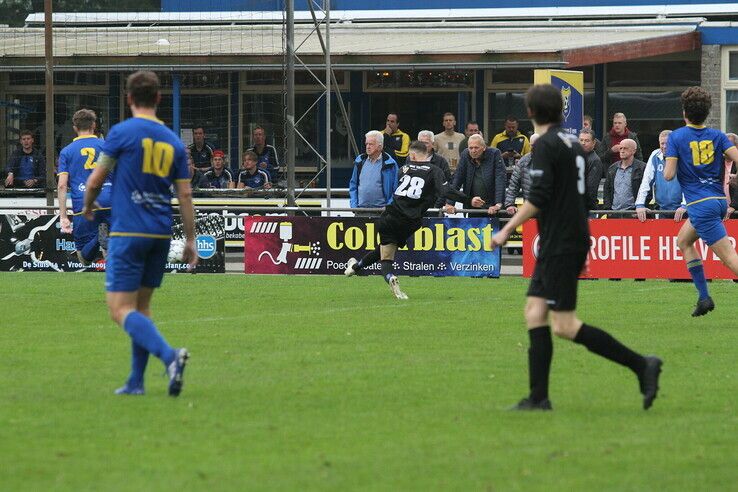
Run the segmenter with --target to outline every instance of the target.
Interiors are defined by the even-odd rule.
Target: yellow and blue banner
[[[582,128],[584,100],[584,81],[583,72],[578,71],[538,69],[534,71],[534,84],[551,84],[560,89],[564,103],[562,128],[569,133],[577,135]]]

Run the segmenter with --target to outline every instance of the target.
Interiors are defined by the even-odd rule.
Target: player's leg
[[[345,276],[352,276],[359,272],[363,269],[370,266],[379,261],[380,257],[380,248],[379,246],[368,253],[358,261],[354,258],[350,258],[347,263],[347,266],[344,272]]]
[[[698,301],[692,316],[701,316],[714,309],[714,304],[711,298],[710,298],[702,261],[695,247],[695,243],[698,238],[698,234],[690,219],[687,219],[680,229],[677,239],[677,244],[685,261],[694,285],[698,292]]]
[[[396,243],[380,244],[380,251],[382,274],[383,278],[388,284],[393,295],[398,299],[404,300],[409,298],[400,288],[399,282],[393,271],[393,265],[395,256],[398,246]]]
[[[97,223],[94,221],[89,221],[79,214],[72,217],[73,227],[73,236],[75,243],[76,254],[79,261],[86,266],[90,265],[96,257],[99,245],[97,239]]]
[[[738,275],[738,254],[731,243],[728,237],[725,236],[710,246],[710,247],[725,265],[736,275]]]
[[[528,360],[529,380],[529,396],[521,401],[513,408],[517,410],[548,410],[552,409],[548,393],[550,369],[553,353],[553,346],[550,327],[548,325],[548,307],[544,297],[528,295],[524,312],[529,338]]]
[[[144,376],[149,357],[149,352],[143,347],[132,340],[132,348],[131,371],[129,378],[125,386],[117,391],[120,394],[143,394],[144,388]],[[150,319],[151,318],[150,307],[150,300],[154,289],[142,288],[138,290],[137,303],[137,310]]]

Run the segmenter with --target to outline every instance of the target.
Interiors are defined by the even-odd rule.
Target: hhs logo
[[[216,240],[213,236],[207,235],[199,235],[196,239],[196,244],[198,257],[202,259],[210,259],[215,255],[216,251]]]
[[[570,86],[565,86],[561,88],[561,92],[563,101],[563,114],[565,119],[568,119],[571,111],[571,100],[572,90]]]

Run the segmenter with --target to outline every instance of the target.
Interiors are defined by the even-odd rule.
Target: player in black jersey
[[[348,260],[344,275],[351,276],[381,259],[382,275],[397,299],[407,299],[407,295],[401,291],[397,278],[393,273],[392,266],[397,249],[405,245],[410,236],[421,227],[423,215],[442,197],[463,201],[467,199],[466,195],[456,190],[447,183],[443,171],[438,167],[430,163],[430,156],[424,143],[416,141],[410,144],[408,160],[400,169],[399,183],[394,193],[393,202],[387,206],[376,223],[380,238],[380,246],[357,262],[353,257]]]
[[[552,410],[548,394],[549,375],[553,349],[549,319],[555,335],[583,345],[590,351],[629,368],[637,375],[643,399],[643,409],[649,409],[657,395],[662,362],[658,357],[640,355],[623,345],[605,331],[586,324],[578,319],[575,311],[578,278],[585,264],[590,240],[587,216],[584,173],[586,164],[583,152],[575,136],[565,133],[561,127],[563,104],[560,90],[551,85],[535,85],[526,93],[526,103],[529,115],[539,126],[537,133],[541,136],[536,143],[530,171],[532,183],[528,199],[502,230],[492,237],[492,247],[503,246],[512,231],[532,217],[537,215],[540,230],[540,247],[534,272],[529,286],[525,315],[530,341],[528,354],[530,394],[513,408],[517,410]]]

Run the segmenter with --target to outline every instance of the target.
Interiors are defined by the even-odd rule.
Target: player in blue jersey
[[[126,384],[117,390],[116,394],[144,394],[144,373],[150,353],[163,361],[169,378],[168,395],[178,396],[182,388],[184,368],[189,355],[185,348],[174,349],[167,343],[151,320],[150,303],[154,289],[161,285],[170,244],[172,225],[171,188],[175,182],[186,239],[183,258],[193,269],[197,262],[194,232],[194,214],[186,151],[180,139],[156,117],[156,107],[161,99],[158,77],[154,73],[140,71],[129,76],[126,83],[127,98],[133,117],[111,128],[104,143],[97,167],[87,181],[83,213],[88,220],[93,218],[94,203],[109,173],[115,169],[112,191],[112,218],[106,269],[107,302],[112,319],[128,333],[132,340],[132,371]]]
[[[687,203],[688,219],[679,231],[678,244],[699,295],[698,301],[692,316],[703,316],[714,309],[714,303],[709,295],[702,262],[694,244],[699,237],[709,246],[728,268],[738,275],[738,255],[730,242],[723,222],[728,204],[724,189],[725,175],[724,157],[734,161],[738,160],[738,150],[722,131],[703,126],[711,107],[711,96],[701,87],[691,87],[683,92],[681,96],[685,126],[672,132],[669,136],[665,158],[664,178],[670,180],[677,176]]]
[[[95,135],[96,123],[96,113],[88,109],[81,109],[73,115],[73,129],[78,136],[59,153],[58,192],[61,232],[73,234],[77,255],[81,263],[88,265],[96,258],[100,247],[105,251],[107,249],[106,240],[110,214],[110,196],[111,184],[110,180],[106,181],[97,200],[99,206],[96,210],[94,220],[88,221],[81,215],[86,182],[97,165],[103,141]],[[67,205],[67,194],[69,190],[72,202],[72,221],[69,220]]]

